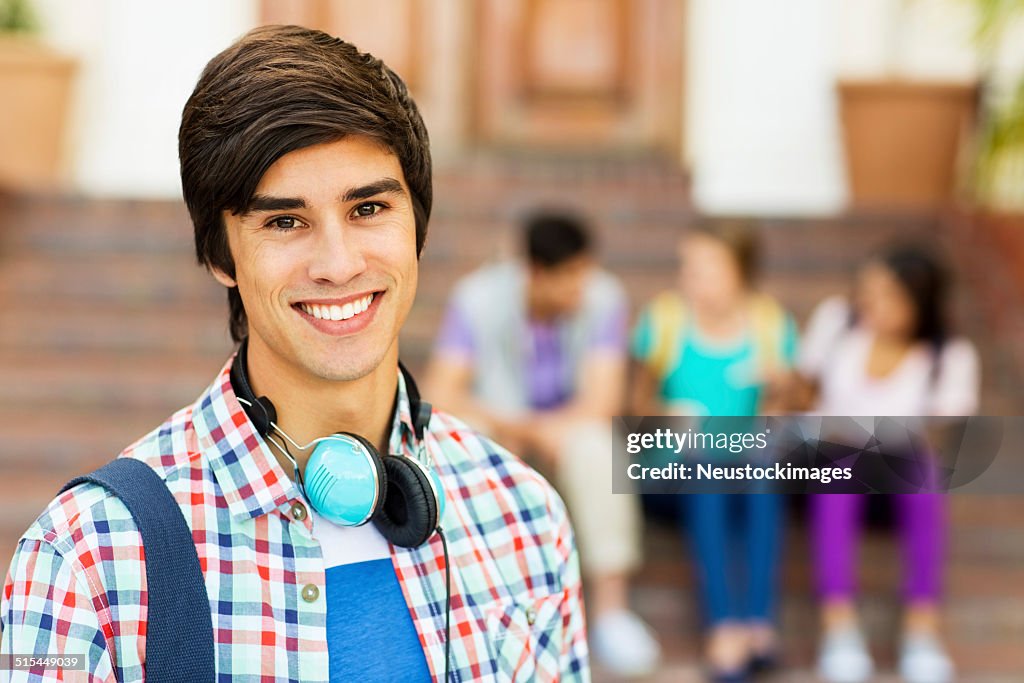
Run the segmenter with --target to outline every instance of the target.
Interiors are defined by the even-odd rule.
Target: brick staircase
[[[72,197],[8,197],[0,200],[0,381],[0,563],[5,568],[17,538],[63,481],[102,463],[202,390],[230,352],[223,290],[194,263],[188,217],[180,203],[88,200]],[[421,269],[418,301],[402,335],[403,356],[414,371],[425,362],[452,281],[487,259],[514,251],[518,216],[537,204],[577,207],[594,220],[605,264],[622,276],[635,306],[673,282],[676,234],[692,215],[684,175],[659,160],[610,158],[575,160],[479,155],[437,175],[435,210]],[[1024,391],[1012,354],[986,332],[986,308],[976,305],[972,284],[978,277],[943,219],[928,216],[855,214],[832,219],[763,220],[765,288],[780,297],[802,322],[821,297],[846,290],[852,270],[873,248],[895,237],[913,235],[944,243],[967,269],[958,305],[963,326],[978,343],[985,360],[985,412],[1021,414]],[[992,683],[1024,679],[1024,498],[952,498],[953,538],[949,575],[948,632],[965,681]],[[674,530],[654,521],[645,537],[649,560],[637,579],[636,602],[656,627],[669,655],[667,668],[652,680],[701,680],[694,656],[700,647],[690,572]],[[788,670],[776,680],[809,681],[817,628],[809,592],[807,552],[802,522],[797,518],[789,531],[782,619]],[[864,609],[882,665],[892,662],[897,619],[894,597],[899,569],[889,535],[872,533],[863,550]],[[614,680],[598,671],[597,681]]]

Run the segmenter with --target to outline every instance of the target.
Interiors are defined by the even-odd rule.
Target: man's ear
[[[225,273],[221,268],[214,266],[210,266],[210,271],[216,280],[227,288],[232,288],[237,286],[237,283],[234,278]]]

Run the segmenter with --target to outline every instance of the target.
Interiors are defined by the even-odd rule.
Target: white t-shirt
[[[391,558],[390,545],[373,523],[369,523],[356,527],[344,527],[334,524],[322,518],[307,502],[307,509],[313,523],[313,535],[320,543],[326,568],[330,568],[364,562]]]
[[[804,338],[797,367],[804,376],[817,379],[820,386],[819,400],[815,412],[824,415],[870,416],[953,416],[974,414],[978,408],[980,385],[979,358],[974,346],[964,338],[952,339],[944,345],[937,365],[933,353],[924,343],[915,347],[887,377],[872,378],[866,373],[873,334],[858,326],[849,327],[850,311],[848,303],[840,296],[823,301],[813,313]]]

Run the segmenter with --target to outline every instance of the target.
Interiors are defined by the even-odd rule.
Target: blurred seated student
[[[880,253],[860,268],[852,301],[837,297],[822,302],[811,317],[798,365],[813,412],[828,415],[867,416],[914,416],[969,415],[977,411],[979,390],[979,360],[975,349],[967,340],[954,336],[948,321],[949,278],[944,266],[930,251],[914,246],[896,246]],[[856,546],[866,497],[857,493],[813,495],[810,507],[813,555],[824,630],[818,663],[820,676],[830,683],[854,683],[871,679],[875,667],[858,623],[855,607]],[[954,680],[954,667],[940,640],[940,602],[947,523],[944,498],[935,492],[891,496],[901,527],[900,543],[904,564],[903,598],[905,611],[899,669],[907,683],[943,683]]]
[[[541,211],[526,219],[523,234],[525,259],[487,265],[463,278],[455,286],[428,369],[425,389],[438,407],[460,410],[463,418],[508,448],[527,454],[553,475],[569,509],[579,540],[582,568],[588,582],[588,613],[592,654],[607,669],[621,675],[644,675],[656,669],[661,650],[649,627],[628,608],[628,575],[640,564],[640,522],[637,496],[612,494],[612,438],[610,418],[622,412],[625,384],[628,311],[625,293],[614,277],[596,267],[589,234],[580,218],[564,212]]]
[[[758,291],[755,281],[758,245],[752,226],[742,220],[707,221],[684,233],[679,243],[680,269],[677,287],[656,297],[641,314],[633,335],[634,378],[631,404],[633,415],[752,416],[774,408],[773,403],[782,394],[795,357],[797,338],[795,322],[776,300]],[[759,669],[776,663],[778,643],[775,627],[782,510],[780,497],[770,493],[733,494],[705,493],[676,496],[677,520],[688,528],[708,630],[705,657],[710,676],[717,681],[743,681]],[[716,458],[723,454],[705,453],[694,457]]]

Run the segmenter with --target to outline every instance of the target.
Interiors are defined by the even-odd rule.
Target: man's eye
[[[289,216],[281,216],[273,219],[266,224],[268,227],[280,230],[290,230],[298,226],[298,221],[295,217]]]
[[[378,202],[367,202],[356,207],[354,212],[355,216],[363,218],[375,215],[384,209],[384,205]]]

